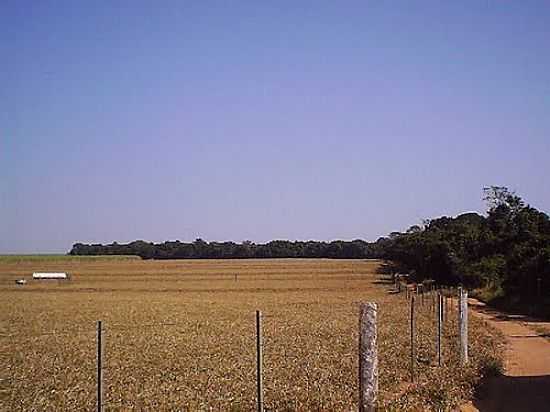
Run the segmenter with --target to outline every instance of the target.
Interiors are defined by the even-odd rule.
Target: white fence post
[[[460,353],[461,363],[464,365],[468,363],[468,304],[467,306],[468,293],[461,288],[459,288],[459,317],[460,339]]]
[[[374,412],[376,409],[376,405],[378,389],[378,367],[377,344],[377,304],[369,302],[360,305],[359,329],[359,388],[360,392],[359,401],[359,412]]]

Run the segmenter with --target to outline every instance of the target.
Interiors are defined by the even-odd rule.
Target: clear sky
[[[273,239],[325,240],[362,238],[370,240],[436,216],[483,210],[482,186],[507,185],[535,207],[550,211],[550,1],[242,1],[43,1],[3,0],[0,5],[0,253],[67,252],[74,242],[149,241],[206,239],[262,242]]]

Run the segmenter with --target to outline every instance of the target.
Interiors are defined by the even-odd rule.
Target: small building
[[[68,274],[66,273],[44,273],[36,272],[34,273],[33,274],[33,279],[36,280],[65,280],[69,278]]]

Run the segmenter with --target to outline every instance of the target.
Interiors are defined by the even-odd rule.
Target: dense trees
[[[547,215],[528,205],[518,196],[504,187],[491,187],[484,190],[489,209],[486,217],[473,213],[462,214],[454,218],[442,217],[426,222],[423,228],[413,227],[405,233],[393,234],[384,241],[381,254],[384,258],[392,260],[399,264],[403,270],[412,271],[417,279],[432,278],[442,284],[463,284],[471,288],[484,288],[493,297],[512,297],[517,300],[531,301],[540,295],[550,296],[550,219]]]
[[[115,242],[107,245],[95,244],[88,245],[80,243],[74,244],[69,254],[74,255],[137,255],[145,259],[228,258],[289,258],[293,257],[300,258],[373,258],[377,256],[376,247],[362,240],[325,242],[311,241],[304,242],[298,241],[276,240],[263,244],[256,244],[247,240],[239,244],[232,242],[207,242],[199,238],[191,243],[186,243],[178,241],[170,241],[158,244],[136,241],[126,244],[119,244]]]

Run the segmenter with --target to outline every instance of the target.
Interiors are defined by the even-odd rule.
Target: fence
[[[442,336],[451,317],[455,315],[459,322],[460,338],[457,344],[463,364],[468,362],[466,292],[440,289],[431,284],[416,289],[398,281],[396,291],[409,302],[410,362],[410,380],[415,381],[418,377],[417,369],[420,355],[417,344],[419,338],[416,321],[418,316],[433,317],[437,325],[437,333],[433,345],[436,349],[438,366],[443,366],[446,361],[443,351]],[[74,365],[78,368],[82,367],[89,375],[86,379],[93,377],[95,390],[94,399],[95,409],[101,411],[105,407],[125,407],[124,400],[111,397],[114,383],[105,384],[105,371],[109,371],[116,363],[105,346],[112,340],[120,339],[132,350],[132,339],[154,339],[156,335],[152,333],[146,338],[144,331],[159,328],[170,328],[170,335],[184,335],[194,328],[199,329],[203,326],[182,322],[166,322],[135,325],[113,325],[99,320],[94,333],[79,331],[49,332],[26,337],[28,343],[42,336],[47,337],[60,338],[64,336],[79,334],[90,343],[92,343],[95,354],[93,361],[95,372],[88,365]],[[361,411],[371,411],[377,401],[379,371],[377,357],[378,334],[377,327],[379,320],[377,316],[378,307],[374,305],[359,305],[359,318],[357,356],[353,362],[358,364],[358,377],[353,378],[359,383],[356,398]],[[247,338],[240,341],[241,347],[237,349],[246,357],[251,367],[245,374],[251,378],[246,393],[241,395],[250,401],[241,403],[242,409],[264,411],[266,402],[264,381],[265,375],[273,373],[273,367],[265,368],[264,350],[265,346],[263,320],[270,317],[257,310],[254,325],[249,321],[250,329],[255,331],[252,339]],[[331,314],[341,310],[348,312],[350,307],[333,306],[330,310]],[[220,364],[233,360],[220,356],[211,361]],[[227,379],[232,379],[236,367],[228,370]],[[269,350],[277,343],[269,339],[267,343]],[[280,356],[289,357],[286,349]],[[239,356],[233,351],[228,358]],[[168,373],[163,379],[173,379]],[[134,380],[129,372],[128,382]],[[454,304],[458,301],[453,296],[458,296],[459,305]],[[147,386],[147,380],[141,384]],[[203,409],[209,410],[206,404]],[[129,334],[130,330],[136,334]]]
[[[462,366],[469,362],[468,351],[468,293],[460,286],[455,293],[454,288],[443,288],[437,287],[433,281],[429,281],[419,284],[408,284],[403,281],[402,275],[394,275],[395,289],[398,294],[403,293],[404,298],[410,300],[410,373],[411,381],[414,381],[415,350],[416,331],[415,324],[415,307],[419,305],[422,307],[426,306],[435,313],[436,325],[436,342],[438,366],[443,366],[442,351],[442,338],[444,326],[449,317],[449,313],[456,297],[456,311],[458,318],[458,345]]]

